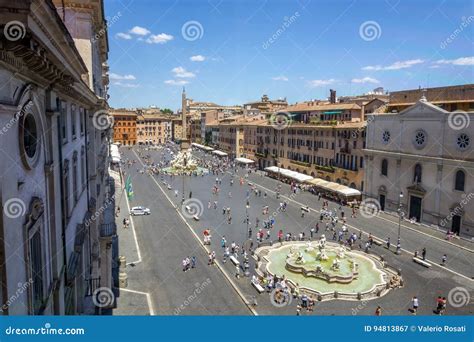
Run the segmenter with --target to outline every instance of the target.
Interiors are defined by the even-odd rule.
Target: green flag
[[[128,176],[125,185],[125,189],[127,193],[128,198],[130,201],[133,197],[134,196],[132,184],[131,179],[129,174]]]

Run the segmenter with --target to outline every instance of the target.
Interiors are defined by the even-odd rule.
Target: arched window
[[[421,183],[422,179],[422,168],[420,164],[416,164],[414,168],[414,183]]]
[[[460,170],[459,169],[456,173],[455,178],[455,190],[464,191],[465,187],[465,175],[464,171]]]
[[[388,174],[388,161],[385,159],[383,159],[381,165],[381,173],[382,175],[387,176]]]

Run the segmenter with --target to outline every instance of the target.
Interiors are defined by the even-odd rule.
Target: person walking
[[[415,295],[412,299],[412,310],[411,310],[414,315],[416,315],[419,305],[419,301],[417,297]]]
[[[425,246],[422,251],[422,259],[425,260],[426,260],[426,254],[427,252]]]
[[[375,315],[377,316],[381,316],[382,314],[382,310],[381,306],[377,306],[376,310],[375,311]]]
[[[441,265],[444,266],[445,266],[447,260],[447,256],[445,253],[442,257],[442,260]]]

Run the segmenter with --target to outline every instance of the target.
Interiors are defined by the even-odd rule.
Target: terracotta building
[[[113,126],[113,138],[114,142],[129,146],[137,144],[137,115],[136,111],[132,110],[122,109],[114,109],[110,111],[110,114],[113,118],[114,125]]]

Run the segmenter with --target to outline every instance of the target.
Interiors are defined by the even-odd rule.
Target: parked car
[[[142,206],[139,206],[131,208],[130,213],[130,215],[134,216],[143,215],[149,215],[151,214],[150,209]]]

